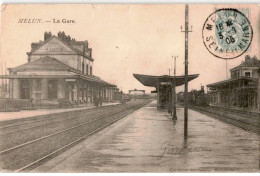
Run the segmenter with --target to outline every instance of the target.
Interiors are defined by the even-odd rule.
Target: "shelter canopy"
[[[163,82],[172,82],[176,80],[176,86],[180,86],[184,84],[185,84],[185,76],[173,76],[165,75],[159,76],[145,75],[137,74],[133,74],[135,78],[143,84],[143,85],[151,87],[157,87],[158,85],[159,84]],[[194,74],[192,75],[188,75],[188,81],[190,81],[198,77],[200,75],[198,74]]]

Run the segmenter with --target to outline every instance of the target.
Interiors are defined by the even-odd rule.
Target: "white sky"
[[[89,47],[93,49],[94,67],[94,74],[111,83],[115,84],[126,92],[130,89],[144,89],[148,91],[153,90],[153,88],[145,87],[133,77],[133,73],[156,75],[163,75],[168,74],[168,68],[174,68],[174,62],[172,56],[178,56],[177,63],[177,75],[184,75],[184,33],[181,32],[180,26],[184,26],[184,5],[113,5],[98,5],[9,5],[2,10],[1,33],[1,47],[0,62],[6,62],[8,67],[14,67],[28,62],[26,52],[30,52],[31,42],[36,42],[43,39],[43,35],[45,31],[50,31],[57,36],[58,31],[63,31],[77,40],[89,40]],[[240,64],[246,54],[259,56],[259,5],[243,5],[190,5],[189,23],[193,26],[193,32],[189,34],[189,74],[200,74],[199,78],[190,82],[189,89],[199,89],[201,84],[204,85],[214,82],[226,79],[226,68],[225,61],[217,58],[208,52],[203,43],[202,38],[202,27],[207,17],[213,12],[215,8],[250,8],[250,15],[249,19],[253,28],[254,35],[250,50],[238,58],[228,61],[228,69]],[[76,24],[56,24],[52,23],[34,24],[17,24],[18,18],[43,18],[44,20],[61,19],[72,19],[76,20]]]

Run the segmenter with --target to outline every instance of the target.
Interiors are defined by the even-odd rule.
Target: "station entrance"
[[[25,79],[23,80],[21,80],[21,84],[20,88],[21,94],[21,99],[30,99],[31,98],[30,95],[30,84],[29,80]]]

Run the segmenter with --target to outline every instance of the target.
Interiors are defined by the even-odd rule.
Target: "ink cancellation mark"
[[[210,53],[219,58],[226,59],[232,59],[236,58],[240,56],[247,51],[251,43],[253,36],[253,30],[251,26],[250,22],[244,14],[239,11],[235,9],[219,9],[210,15],[206,20],[203,27],[202,34],[203,41],[205,46]]]

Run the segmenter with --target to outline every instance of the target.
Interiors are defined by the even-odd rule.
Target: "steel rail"
[[[48,118],[52,118],[53,115],[58,115],[57,119],[58,118],[62,118],[60,117],[68,116],[68,114],[65,112],[58,112],[60,113],[49,114],[43,115],[38,115],[43,117],[39,117],[42,119],[37,120],[33,120],[29,122],[21,123],[12,125],[8,125],[6,126],[0,127],[0,132],[1,130],[1,129],[14,127],[28,124],[38,122],[46,121],[47,120],[51,120]],[[105,106],[98,108],[92,108],[81,110],[76,110],[70,111],[74,113],[70,114],[71,115],[77,114],[80,113],[84,113],[85,110],[90,110],[92,111],[98,109],[105,109],[107,107],[114,106],[116,105],[107,105],[109,106]],[[30,118],[37,118],[37,116],[33,116],[31,117],[27,117]],[[24,120],[27,120],[27,118],[24,118]],[[62,113],[66,113],[67,114],[60,114]],[[1,121],[0,124],[2,123]],[[68,112],[70,112],[69,110]],[[3,122],[5,122],[4,120]]]
[[[257,131],[257,129],[260,129],[260,125],[258,124],[251,123],[244,121],[240,119],[236,119],[232,117],[226,116],[228,115],[223,115],[222,113],[222,115],[212,112],[208,110],[202,109],[195,107],[189,107],[192,109],[197,110],[203,113],[204,112],[205,114],[205,112],[213,115],[218,117],[215,117],[215,119],[217,119],[221,121],[223,121],[227,123],[242,129],[246,130],[255,134],[255,133],[259,134],[260,132],[260,130]],[[234,124],[235,122],[239,124]],[[247,125],[247,127],[244,126]],[[250,127],[251,125],[251,129]],[[228,121],[229,120],[231,121]]]
[[[94,130],[82,137],[64,146],[49,154],[29,164],[25,166],[14,171],[15,172],[19,172],[23,171],[27,169],[29,169],[35,165],[39,164],[37,163],[45,162],[43,161],[53,156],[54,155],[58,154],[67,148],[68,148],[77,144],[85,139],[90,136],[112,124],[126,116],[128,114],[123,114],[118,118],[102,126],[97,129]],[[139,107],[140,109],[143,105],[143,104],[142,105],[138,105],[135,107],[141,106]],[[129,114],[132,112],[128,113]],[[132,108],[134,108],[133,106]]]
[[[30,127],[26,128],[23,128],[19,130],[15,131],[8,132],[6,133],[2,133],[1,135],[1,127],[0,130],[0,136],[7,135],[9,134],[18,132],[31,129],[39,127],[47,126],[48,125],[62,122],[67,121],[72,119],[76,119],[79,118],[77,119],[84,117],[81,115],[92,115],[100,113],[100,111],[98,112],[94,112],[90,111],[92,112],[88,112],[88,114],[84,114],[87,112],[81,112],[69,114],[59,116],[56,118],[51,119],[52,121],[48,123],[40,125]],[[44,119],[46,120],[35,121],[31,123],[33,123],[44,122],[48,120],[51,120],[49,119]],[[74,115],[80,115],[76,117],[70,117]],[[66,116],[69,118],[60,118],[63,117]],[[102,111],[104,111],[107,109],[102,109]],[[23,123],[22,125],[24,125]]]
[[[87,124],[92,123],[96,121],[100,120],[113,115],[118,113],[126,111],[126,110],[140,106],[141,105],[139,104],[135,106],[131,106],[125,109],[124,109],[121,111],[114,112],[101,117],[102,118],[100,118],[93,120],[87,122],[79,125],[73,126],[73,127],[62,130],[59,131],[45,136],[39,138],[22,144],[15,146],[11,148],[0,151],[0,155],[11,151],[25,146],[42,140],[48,138],[65,132],[79,127],[82,126],[86,125]],[[142,106],[143,104],[143,103],[141,104]]]

